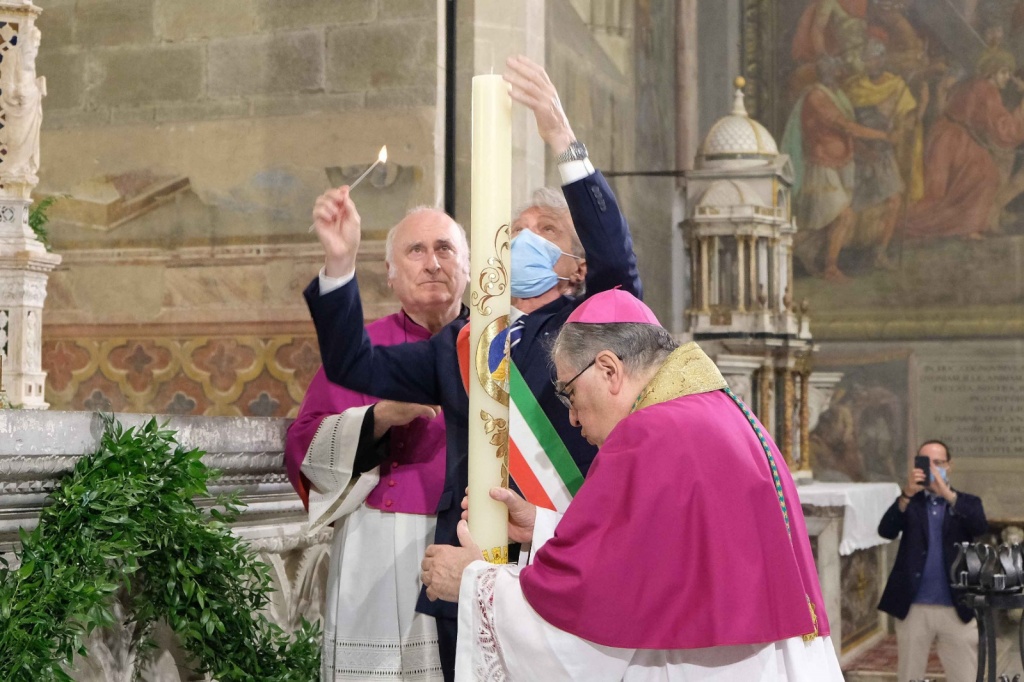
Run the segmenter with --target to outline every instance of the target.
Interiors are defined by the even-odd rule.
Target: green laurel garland
[[[239,515],[239,502],[234,495],[217,500],[224,511],[199,509],[192,499],[208,496],[207,483],[213,473],[201,460],[203,452],[180,447],[173,431],[159,429],[154,418],[141,427],[126,429],[109,417],[98,451],[81,459],[53,492],[34,532],[21,531],[20,567],[0,566],[0,679],[15,681],[71,680],[65,669],[75,655],[87,655],[81,641],[92,629],[113,624],[112,603],[120,599],[134,628],[133,643],[143,655],[155,647],[151,639],[154,626],[163,620],[175,631],[196,672],[224,682],[251,680],[286,682],[309,682],[319,676],[319,626],[304,622],[292,637],[262,614],[273,590],[267,567],[245,543],[230,533],[229,526]]]

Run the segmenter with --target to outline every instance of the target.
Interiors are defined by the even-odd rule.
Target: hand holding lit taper
[[[368,176],[370,172],[380,164],[387,162],[387,148],[385,144],[379,152],[377,160],[372,164],[352,183],[348,187],[349,193],[353,190]],[[308,227],[308,232],[312,233],[316,227],[315,222]]]

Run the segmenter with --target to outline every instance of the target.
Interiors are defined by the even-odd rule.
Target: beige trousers
[[[953,607],[923,604],[913,604],[906,618],[894,620],[898,649],[898,682],[909,682],[913,680],[923,680],[926,676],[927,661],[933,641],[937,640],[937,650],[948,682],[975,682],[977,674],[977,657],[978,637],[977,626],[974,620],[966,624],[961,621]]]

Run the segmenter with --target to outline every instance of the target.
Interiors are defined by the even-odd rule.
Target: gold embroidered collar
[[[709,392],[726,388],[727,383],[715,364],[705,352],[694,342],[689,342],[674,350],[654,376],[637,397],[631,412],[680,397]]]

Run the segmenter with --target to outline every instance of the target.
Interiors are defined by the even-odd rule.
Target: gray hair
[[[521,205],[515,210],[512,225],[516,223],[527,210],[536,209],[546,210],[562,214],[566,214],[570,228],[571,244],[572,255],[585,260],[586,253],[578,236],[568,208],[568,204],[561,190],[550,187],[541,187],[534,190],[529,202]],[[585,292],[585,281],[580,280],[570,293],[577,298],[582,297]]]
[[[513,224],[519,220],[526,211],[535,208],[562,213],[569,213],[569,208],[563,194],[559,189],[548,187],[541,187],[534,190],[530,201],[519,206],[514,213]],[[580,258],[585,258],[586,254],[576,232],[575,226],[569,215],[569,224],[571,226],[572,254]]]
[[[460,243],[456,245],[460,261],[465,272],[469,273],[470,263],[469,246],[466,232],[462,225],[449,216],[441,209],[425,205],[420,205],[410,209],[403,218],[388,231],[385,242],[385,260],[388,265],[388,276],[392,278],[395,274],[394,269],[394,241],[398,226],[406,219],[412,216],[423,213],[429,213],[442,215],[452,221],[458,229]]]
[[[573,371],[580,371],[603,350],[609,350],[621,359],[628,375],[634,376],[660,366],[679,345],[664,327],[642,323],[612,323],[602,324],[568,323],[563,326],[551,350],[551,359],[561,358]]]

